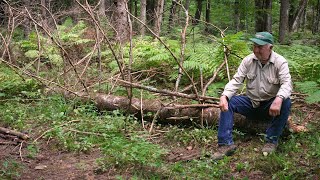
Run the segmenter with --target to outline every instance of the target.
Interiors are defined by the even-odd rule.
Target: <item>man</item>
[[[214,159],[220,159],[227,155],[232,155],[236,148],[236,146],[233,141],[232,134],[234,113],[238,113],[248,117],[255,117],[258,115],[260,119],[271,118],[270,124],[266,131],[265,145],[262,150],[263,153],[270,153],[276,150],[278,144],[278,140],[286,124],[290,111],[291,105],[291,101],[289,98],[292,88],[291,76],[289,72],[288,63],[285,58],[272,50],[274,41],[272,35],[267,32],[258,32],[254,37],[249,40],[254,43],[253,48],[253,53],[244,58],[232,80],[226,85],[221,97],[220,98],[219,106],[221,110],[218,131],[218,150],[213,156]],[[235,96],[237,90],[241,87],[246,79],[246,96]]]

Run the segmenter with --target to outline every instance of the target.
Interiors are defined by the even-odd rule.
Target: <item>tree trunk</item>
[[[146,0],[141,0],[140,7],[140,17],[141,23],[142,21],[145,25],[146,23]],[[142,37],[145,36],[145,26],[142,24],[140,24],[140,33]]]
[[[195,15],[193,22],[193,25],[197,25],[198,24],[201,17],[202,7],[202,0],[197,0],[197,7]]]
[[[168,26],[168,32],[171,32],[172,27],[174,27],[175,22],[176,12],[177,2],[174,0],[172,0],[172,3],[170,8],[170,12]]]
[[[106,5],[105,0],[100,0],[99,8],[99,12],[98,13],[100,17],[105,17],[106,15],[105,10],[106,12]]]
[[[270,0],[262,0],[264,1],[259,0],[255,0],[255,10],[256,8],[255,17],[255,31],[258,32],[265,31],[272,32],[272,17],[271,13],[272,7],[272,1]]]
[[[120,42],[124,42],[128,40],[129,36],[129,31],[127,15],[126,8],[126,1],[124,0],[114,0],[114,4],[116,8],[115,10],[114,19],[115,28],[117,32],[116,39]]]
[[[263,14],[263,1],[259,0],[255,0],[255,31],[258,32],[264,31],[263,25],[264,27]]]
[[[186,0],[185,3],[185,9],[188,10],[189,10],[190,0]]]
[[[312,34],[315,34],[319,32],[319,28],[320,14],[320,0],[318,0],[317,3],[316,7],[314,9],[315,13],[313,14],[315,14],[313,19],[312,30]]]
[[[238,32],[240,31],[240,17],[239,4],[240,6],[239,0],[235,0],[234,5],[234,25],[237,33]]]
[[[146,15],[148,24],[154,24],[155,18],[156,20],[155,7],[155,0],[147,0],[146,7]]]
[[[301,0],[297,9],[290,24],[289,29],[290,32],[293,32],[297,30],[301,17],[302,19],[303,12],[306,8],[308,0]]]
[[[286,35],[288,28],[289,12],[289,0],[281,0],[280,15],[279,33],[279,40],[280,44],[284,44]]]
[[[212,0],[207,0],[206,7],[206,14],[205,19],[207,24],[206,25],[205,31],[208,32],[209,32],[209,30],[210,24],[209,26],[210,20],[210,14],[211,6],[211,2],[210,1]]]
[[[156,9],[156,17],[154,27],[154,33],[158,36],[160,36],[161,27],[162,19],[164,8],[164,0],[158,0],[157,6]]]
[[[25,16],[24,19],[24,21],[22,25],[23,25],[24,36],[26,39],[29,35],[31,31],[31,22],[28,17]],[[23,0],[23,3],[26,8],[30,11],[30,7],[31,3],[30,5],[30,0]]]
[[[265,10],[265,30],[271,33],[272,31],[272,0],[265,0],[264,8]]]

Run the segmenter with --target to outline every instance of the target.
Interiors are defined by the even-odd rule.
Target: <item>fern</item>
[[[308,97],[305,99],[307,103],[316,103],[320,102],[320,88],[318,83],[313,81],[306,81],[304,82],[296,82],[295,84],[298,91],[308,94]]]
[[[29,58],[37,58],[39,55],[39,51],[37,50],[27,50],[29,51],[25,52],[25,56]]]

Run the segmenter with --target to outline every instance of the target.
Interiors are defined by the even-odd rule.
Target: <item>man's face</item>
[[[264,45],[259,45],[255,43],[254,43],[253,47],[253,51],[255,55],[261,62],[263,64],[267,63],[267,62],[269,59],[270,55],[272,51],[272,45],[268,44]]]

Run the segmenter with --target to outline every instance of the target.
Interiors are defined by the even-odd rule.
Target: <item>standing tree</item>
[[[285,37],[288,29],[289,9],[289,0],[281,0],[280,15],[279,33],[279,40],[280,44],[283,44],[285,40]]]
[[[299,23],[307,6],[308,0],[300,0],[299,5],[296,9],[294,14],[290,20],[289,18],[289,31],[292,32],[296,31],[298,29]]]
[[[255,0],[255,7],[256,11],[255,22],[255,32],[264,31],[272,32],[272,17],[271,13],[272,7],[272,1],[270,0],[262,0],[264,1],[259,0]]]
[[[197,6],[195,16],[193,21],[193,25],[197,25],[198,24],[201,17],[202,7],[202,0],[197,0]]]
[[[317,0],[316,4],[313,9],[313,18],[312,29],[312,33],[315,34],[319,32],[319,28],[320,14],[320,0]]]
[[[210,18],[210,14],[211,2],[210,1],[212,0],[207,0],[206,5],[206,13],[205,16],[206,24],[205,28],[206,26],[205,31],[208,32],[209,32],[209,28]]]
[[[240,14],[239,7],[240,3],[239,0],[235,0],[234,5],[234,26],[237,33],[240,29]]]
[[[100,16],[101,17],[105,17],[106,15],[105,11],[106,9],[106,5],[105,0],[100,0],[99,3],[99,8],[98,13]]]
[[[127,14],[126,9],[126,1],[124,0],[114,0],[115,9],[114,16],[114,20],[113,24],[115,25],[116,33],[116,39],[120,42],[125,42],[129,37],[129,31]]]
[[[162,19],[164,8],[164,0],[158,0],[156,8],[156,16],[154,26],[154,31],[157,36],[160,36],[161,27]]]
[[[168,26],[168,31],[169,33],[174,25],[176,17],[177,3],[177,1],[176,0],[172,0],[172,5],[171,3],[170,11]]]
[[[140,19],[142,23],[141,22],[139,29],[140,27],[140,33],[142,37],[145,36],[145,28],[144,24],[146,24],[146,9],[147,5],[146,7],[147,3],[146,0],[141,0],[140,5]]]

